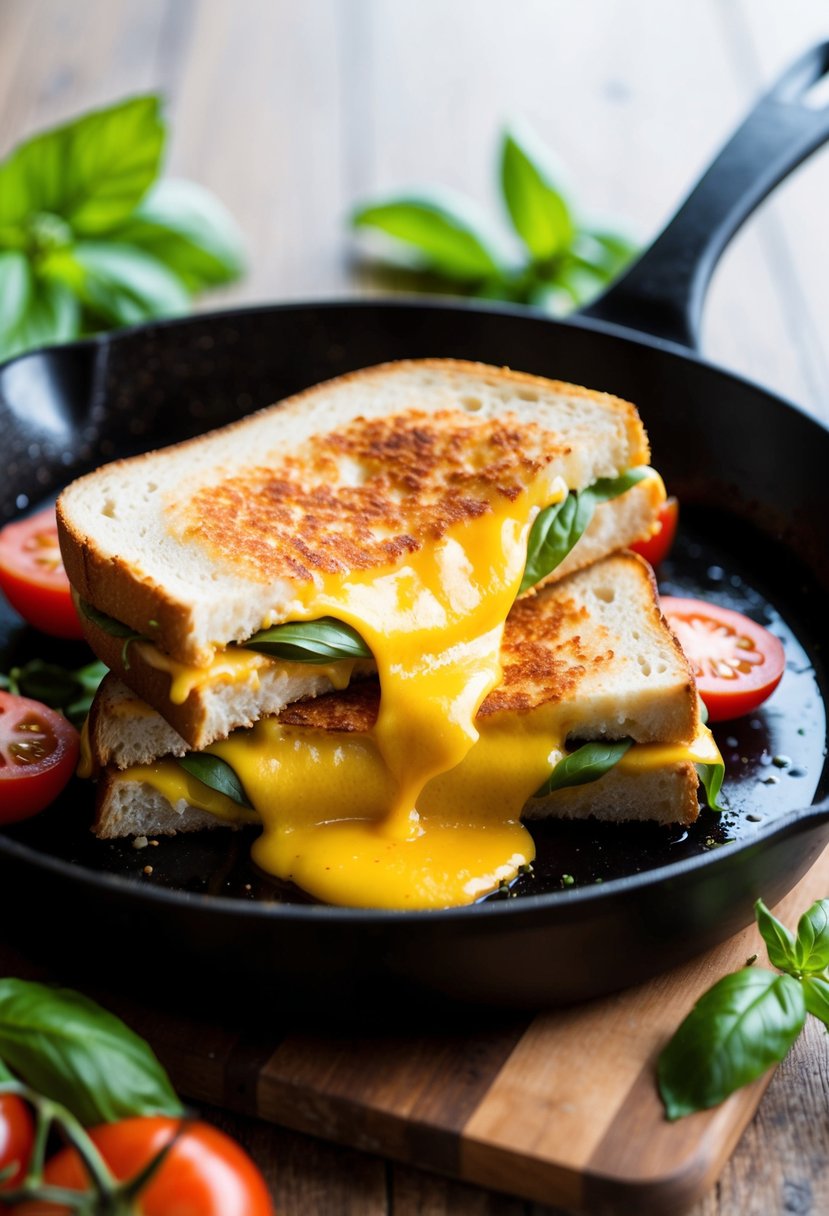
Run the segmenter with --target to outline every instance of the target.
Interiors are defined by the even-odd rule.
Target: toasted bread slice
[[[660,613],[651,568],[633,553],[613,556],[516,604],[507,620],[502,647],[503,680],[482,704],[477,720],[483,730],[487,720],[522,718],[544,707],[553,707],[558,736],[583,740],[630,737],[639,743],[691,744],[699,730],[698,700],[689,664]],[[103,682],[90,715],[89,741],[96,764],[106,767],[100,783],[95,831],[103,837],[191,830],[204,826],[204,814],[181,799],[173,804],[145,782],[130,778],[130,767],[151,764],[159,755],[182,755],[188,745],[111,675]],[[601,815],[610,817],[656,819],[663,822],[690,822],[697,814],[697,777],[692,763],[679,759],[661,771],[632,774],[611,772],[596,785],[563,791],[528,804],[527,814]],[[376,721],[380,692],[376,680],[365,679],[345,690],[290,704],[278,716],[280,723],[295,728],[349,733],[370,731]],[[228,806],[228,818],[216,819],[216,825],[233,821],[233,808]],[[119,775],[114,765],[128,769]]]
[[[75,590],[98,609],[153,639],[164,653],[184,662],[208,666],[218,645],[245,640],[265,624],[291,619],[301,595],[319,574],[386,568],[403,554],[437,542],[450,526],[478,515],[495,496],[512,497],[542,470],[575,490],[649,461],[647,438],[634,406],[605,394],[484,365],[446,360],[428,360],[382,365],[328,382],[221,430],[165,450],[108,465],[72,484],[59,498],[58,521],[65,566]],[[655,506],[646,519],[647,494],[630,517],[635,535],[598,528],[587,561],[600,555],[600,541],[616,548],[651,532]]]

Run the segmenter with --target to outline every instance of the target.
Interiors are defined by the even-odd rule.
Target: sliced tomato
[[[739,612],[694,599],[666,596],[661,598],[662,610],[693,667],[699,693],[708,710],[710,720],[715,722],[739,717],[749,713],[768,698],[780,682],[785,666],[785,654],[781,642],[765,628]]]
[[[274,1210],[264,1179],[253,1161],[235,1141],[209,1124],[196,1122],[186,1127],[138,1199],[135,1211],[143,1216],[273,1216]],[[178,1120],[161,1116],[128,1119],[90,1130],[90,1137],[117,1180],[126,1180],[136,1176],[162,1148],[172,1140],[179,1126]],[[48,1161],[44,1177],[48,1184],[77,1191],[87,1191],[89,1182],[75,1148],[65,1148]],[[51,1205],[43,1208],[32,1205],[25,1208],[27,1214],[64,1211]]]
[[[678,520],[679,506],[677,497],[668,497],[660,508],[656,530],[652,536],[646,540],[631,544],[630,548],[639,554],[649,562],[651,566],[655,567],[665,559],[671,550],[675,537]]]
[[[29,623],[44,632],[53,636],[80,639],[83,635],[79,618],[71,596],[70,585],[62,563],[54,507],[49,507],[23,520],[8,525],[0,531],[0,588],[16,611]]]
[[[79,751],[79,736],[77,730],[60,714],[39,702],[0,691],[0,823],[10,823],[27,818],[41,811],[55,799],[68,782],[76,767]]]

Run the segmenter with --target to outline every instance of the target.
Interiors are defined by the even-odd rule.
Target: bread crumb
[[[150,865],[146,865],[143,870],[143,873],[148,876],[153,873],[153,867]]]
[[[154,847],[158,847],[159,846],[159,842],[157,839],[153,839],[148,842],[150,846]]]
[[[149,842],[147,836],[138,836],[133,839],[132,846],[134,849],[139,850],[146,848]]]

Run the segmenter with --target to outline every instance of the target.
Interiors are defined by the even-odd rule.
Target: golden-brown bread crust
[[[74,523],[62,497],[58,503],[58,523],[65,566],[70,580],[80,594],[102,611],[144,633],[150,620],[157,622],[153,635],[166,652],[188,662],[208,662],[205,639],[194,639],[192,606],[164,585],[148,577],[116,553],[102,554],[86,533]],[[531,403],[533,393],[556,394],[598,403],[616,414],[619,435],[624,432],[630,464],[648,463],[649,455],[647,437],[633,405],[607,394],[526,374],[465,361],[428,359],[401,362],[355,372],[326,383],[325,389],[350,383],[376,387],[383,377],[405,372],[435,372],[444,377],[478,376],[495,386],[508,386],[518,390],[518,395]],[[321,389],[315,386],[281,403],[277,408],[286,420],[299,414]],[[195,459],[216,431],[176,445],[167,451],[192,453]],[[111,471],[134,469],[146,464],[148,472],[157,453],[153,452],[108,466]],[[247,417],[220,429],[230,439],[252,421]],[[91,474],[73,484],[72,491],[84,489],[97,474]],[[213,642],[229,640],[223,635],[209,639]],[[533,427],[530,421],[522,418],[521,427]],[[405,546],[405,534],[400,534],[401,543]],[[377,451],[386,450],[381,442]]]

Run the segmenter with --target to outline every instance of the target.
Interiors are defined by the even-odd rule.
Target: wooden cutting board
[[[94,993],[150,1040],[183,1096],[259,1117],[297,1130],[542,1203],[592,1212],[678,1213],[712,1186],[755,1110],[769,1077],[739,1092],[718,1108],[671,1123],[665,1121],[653,1077],[658,1052],[696,999],[713,982],[757,953],[761,963],[766,955],[757,931],[750,928],[697,960],[627,992],[567,1010],[515,1018],[494,1026],[438,1035],[410,1036],[326,1036],[283,1027],[268,1036],[253,1036]],[[777,909],[778,916],[791,926],[814,899],[829,895],[829,850]],[[33,972],[19,958],[0,951],[2,974]]]

